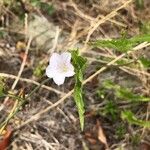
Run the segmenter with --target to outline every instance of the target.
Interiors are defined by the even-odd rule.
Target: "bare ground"
[[[42,8],[37,8],[32,6],[29,1],[21,1],[10,4],[3,4],[1,7],[1,29],[4,33],[0,39],[0,76],[5,76],[6,91],[11,91],[17,95],[22,91],[21,96],[25,98],[36,86],[34,80],[38,84],[47,78],[44,74],[44,70],[48,62],[50,54],[54,51],[63,51],[74,48],[79,48],[82,55],[87,57],[89,61],[85,74],[85,80],[99,69],[105,66],[105,62],[97,61],[97,57],[103,57],[117,58],[120,54],[112,50],[91,48],[87,43],[95,39],[110,38],[116,38],[120,37],[121,32],[126,31],[129,38],[140,33],[140,24],[144,22],[148,22],[150,18],[150,14],[149,10],[150,4],[150,0],[145,0],[143,9],[138,9],[135,2],[128,3],[126,0],[121,0],[113,1],[109,0],[93,1],[95,0],[71,1],[65,0],[63,1],[57,0],[55,1],[45,1],[43,3],[52,4],[54,8],[54,12],[50,15]],[[135,92],[147,96],[150,94],[150,79],[149,70],[137,70],[133,67],[127,66],[127,68],[116,66],[113,64],[98,75],[84,86],[84,98],[86,107],[85,120],[85,129],[81,133],[77,111],[73,98],[70,96],[63,100],[60,99],[74,87],[74,79],[67,79],[64,85],[59,87],[54,84],[52,80],[45,83],[46,87],[42,87],[30,97],[16,115],[10,121],[8,126],[13,130],[13,135],[8,149],[13,150],[80,150],[101,150],[106,149],[105,145],[99,140],[99,131],[101,127],[107,140],[108,145],[110,149],[145,150],[150,149],[149,138],[149,129],[137,126],[132,126],[120,118],[120,114],[121,110],[130,108],[139,118],[146,120],[149,112],[149,103],[140,103],[136,104],[123,101],[119,101],[115,97],[112,91],[107,91],[104,98],[97,95],[98,91],[103,88],[102,82],[109,79],[116,83],[129,88]],[[2,97],[0,111],[0,122],[3,122],[15,103],[14,99],[10,98],[6,101]],[[114,103],[117,111],[115,114],[116,118],[114,119],[111,114],[104,115],[104,108],[110,100]],[[135,61],[141,54],[150,59],[149,48],[147,47],[132,54],[130,57]],[[37,66],[42,64],[44,67],[42,75],[38,76],[34,73]],[[14,81],[18,75],[19,70],[21,70],[21,76],[14,89],[11,90]],[[32,21],[39,15],[38,21]],[[42,34],[43,28],[48,31]],[[28,53],[26,45],[30,46]],[[32,36],[32,42],[28,41]],[[27,55],[27,59],[25,61],[25,55]],[[27,17],[21,17],[25,15],[25,12]]]

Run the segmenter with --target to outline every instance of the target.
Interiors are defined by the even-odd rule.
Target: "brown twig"
[[[84,85],[89,82],[99,74],[105,70],[107,69],[107,67],[113,64],[117,61],[124,57],[125,56],[130,54],[131,53],[132,53],[137,50],[141,49],[150,45],[150,43],[145,42],[141,44],[140,44],[134,48],[133,49],[132,51],[128,51],[127,53],[124,53],[120,55],[116,58],[107,64],[107,65],[103,67],[93,74],[88,78],[85,81],[84,79],[83,85]],[[32,122],[33,121],[38,120],[40,117],[41,116],[53,108],[55,108],[56,107],[73,94],[74,90],[72,90],[69,92],[60,99],[58,101],[52,105],[47,107],[43,110],[42,110],[38,113],[34,115],[26,121],[23,124],[16,128],[16,130],[19,129],[24,126]]]
[[[40,87],[50,91],[55,92],[57,94],[61,95],[62,96],[66,94],[62,92],[49,86],[44,85],[40,85],[42,86]],[[19,78],[19,80],[25,82],[33,84],[39,86],[40,84],[40,83],[30,79],[24,78]],[[8,78],[15,79],[18,77],[16,76],[11,74],[1,73],[0,72],[0,77],[4,77]]]

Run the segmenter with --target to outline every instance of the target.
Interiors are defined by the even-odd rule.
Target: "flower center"
[[[62,72],[67,72],[68,70],[67,66],[64,64],[62,66]]]

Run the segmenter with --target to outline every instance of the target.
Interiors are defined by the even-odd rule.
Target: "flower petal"
[[[64,76],[61,74],[55,74],[55,76],[53,78],[54,82],[58,85],[59,85],[63,84],[65,80],[65,76]]]
[[[49,78],[53,78],[55,76],[56,72],[55,67],[54,69],[51,65],[48,65],[47,69],[46,67],[46,74]]]
[[[65,79],[65,77],[70,77],[74,75],[75,74],[73,65],[71,63],[71,53],[67,52],[65,52],[60,55],[56,53],[53,53],[51,57],[50,58],[49,65],[46,69],[46,74],[49,78],[53,78],[54,82],[58,85],[60,85],[64,83]]]
[[[50,58],[49,63],[50,61],[50,66],[56,68],[58,63],[60,63],[61,59],[61,56],[59,54],[55,53],[54,52]]]
[[[63,52],[61,55],[61,58],[63,62],[65,62],[69,63],[71,60],[71,53],[67,52]]]
[[[76,73],[73,71],[69,71],[65,73],[65,77],[70,77],[74,75]]]
[[[68,70],[65,74],[66,77],[70,77],[74,75],[75,74],[73,65],[70,63],[68,63],[67,66]]]

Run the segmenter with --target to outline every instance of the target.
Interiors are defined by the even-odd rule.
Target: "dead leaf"
[[[6,150],[9,145],[10,139],[12,135],[12,130],[11,129],[7,129],[7,130],[4,136],[2,141],[0,141],[0,150]]]
[[[92,137],[91,133],[90,132],[86,132],[85,135],[85,137]]]
[[[17,50],[21,50],[26,48],[26,44],[24,42],[18,41],[16,45]]]
[[[100,142],[101,142],[105,145],[106,149],[108,149],[108,145],[106,137],[102,128],[99,121],[97,120],[98,134],[98,138]]]
[[[97,140],[93,138],[88,137],[87,140],[93,145],[97,143]]]
[[[150,144],[147,142],[142,142],[140,145],[140,150],[150,150]]]
[[[20,54],[19,55],[22,60],[26,59],[27,55],[26,56],[25,52],[20,52]]]
[[[22,61],[25,59],[26,59],[26,62],[25,63],[27,66],[30,65],[30,61],[27,57],[27,54],[25,52],[21,52],[20,51],[19,56]]]

